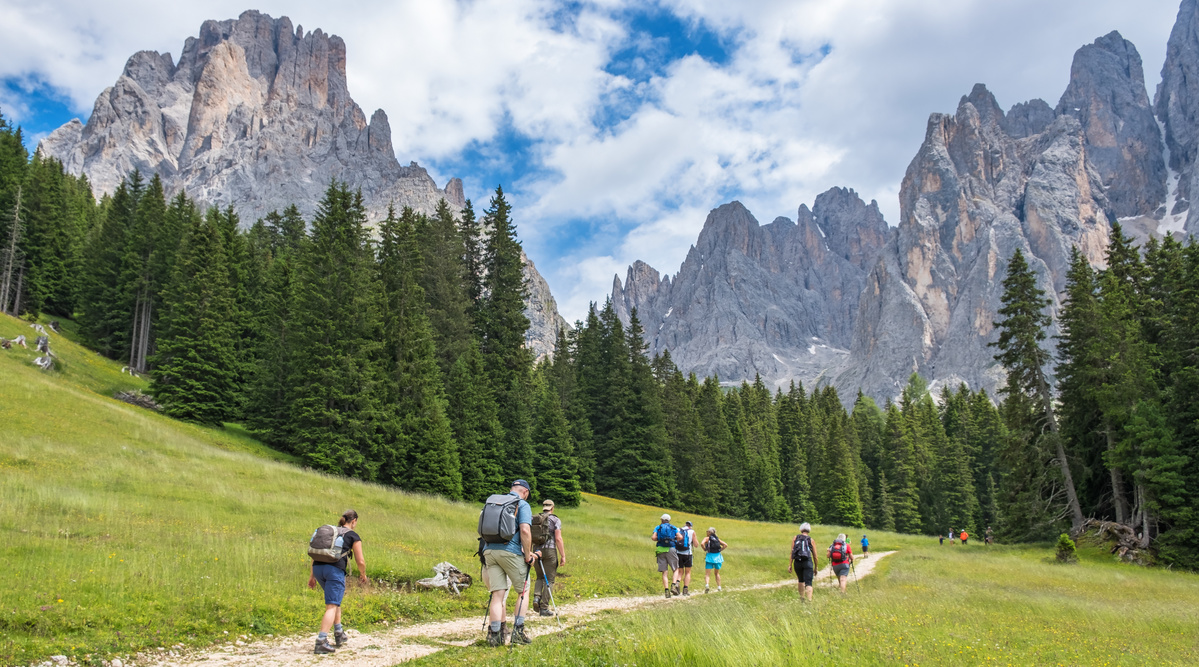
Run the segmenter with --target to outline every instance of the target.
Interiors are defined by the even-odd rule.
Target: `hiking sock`
[[[494,622],[490,622],[489,627],[490,631],[496,633],[500,632],[501,627],[501,623],[493,621]]]
[[[523,627],[525,620],[525,616],[518,616],[515,618],[514,625],[516,627]]]
[[[682,590],[682,594],[685,596],[689,596],[689,591],[687,586],[684,586]]]
[[[343,631],[343,625],[340,623],[336,623],[334,626],[334,631],[337,633],[342,633]]]
[[[320,641],[327,641],[328,637],[328,636],[327,632],[319,632],[318,635],[317,640]]]

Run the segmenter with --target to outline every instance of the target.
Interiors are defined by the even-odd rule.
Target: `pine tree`
[[[425,296],[419,282],[423,270],[416,229],[417,215],[406,206],[398,220],[392,208],[379,226],[380,242],[378,267],[382,301],[382,344],[383,430],[379,451],[382,456],[380,476],[383,480],[411,490],[427,492],[457,499],[462,498],[462,479],[457,448],[447,416],[443,387],[434,347],[433,336],[425,310]]]
[[[905,533],[918,533],[924,525],[919,510],[919,491],[916,480],[914,435],[912,428],[897,407],[891,403],[886,410],[886,425],[885,454],[883,458],[883,473],[888,484],[885,488],[892,511],[895,530]]]
[[[156,173],[141,196],[125,234],[119,281],[123,296],[122,311],[131,313],[128,334],[128,367],[138,373],[147,371],[148,358],[152,355],[156,321],[159,317],[154,308],[161,300],[159,293],[170,276],[159,274],[156,269],[170,268],[157,260],[167,250],[159,245],[168,241],[178,243],[179,232],[172,233],[169,239],[163,237],[162,230],[167,209],[162,183]],[[229,323],[235,322],[236,313],[229,313]]]
[[[133,225],[143,187],[140,174],[134,170],[129,179],[122,181],[104,207],[102,220],[89,236],[84,252],[84,273],[80,302],[80,328],[92,348],[111,358],[126,358],[129,352],[128,335],[132,326],[132,313],[127,309],[126,287],[122,279],[122,262],[125,255],[128,231]]]
[[[233,306],[220,230],[208,221],[194,219],[188,233],[166,296],[159,350],[153,360],[151,392],[167,414],[177,418],[216,426],[233,415],[236,388],[235,358],[231,343]]]
[[[744,517],[748,514],[745,499],[745,481],[742,458],[735,456],[732,433],[728,423],[736,420],[735,414],[731,420],[724,406],[740,407],[738,401],[723,396],[718,377],[705,377],[696,400],[697,411],[700,417],[704,448],[715,463],[715,500],[718,512],[722,516]]]
[[[476,313],[481,305],[484,292],[484,285],[485,261],[483,251],[484,238],[482,227],[476,219],[472,202],[468,198],[461,213],[460,229],[463,251],[463,261],[464,281],[467,297],[471,306],[471,311]]]
[[[374,480],[381,465],[378,449],[379,433],[380,388],[374,361],[379,355],[377,339],[379,313],[372,259],[365,228],[366,215],[360,194],[351,192],[344,183],[333,182],[326,191],[312,224],[311,238],[298,260],[292,314],[293,326],[291,362],[294,373],[289,379],[288,424],[289,447],[314,468]]]
[[[830,415],[828,438],[825,448],[828,467],[826,472],[827,496],[825,508],[822,512],[823,519],[828,522],[860,528],[864,527],[856,477],[857,462],[850,449],[847,433],[849,427],[846,415],[842,412]]]
[[[792,381],[787,394],[781,395],[776,401],[777,422],[779,431],[781,470],[783,482],[783,492],[791,510],[792,516],[798,521],[819,522],[820,518],[811,497],[810,479],[807,467],[809,457],[808,444],[805,438],[804,414],[806,399],[802,385],[797,387]]]
[[[765,386],[760,376],[756,376],[753,386],[743,383],[740,393],[743,407],[747,470],[751,479],[757,480],[753,492],[748,495],[751,518],[774,521],[789,521],[792,515],[783,494],[779,450],[779,430],[769,390]]]
[[[1007,369],[1008,379],[1004,392],[1009,400],[1018,393],[1035,398],[1044,437],[1048,438],[1061,474],[1061,483],[1066,495],[1066,506],[1073,528],[1079,529],[1084,521],[1070,467],[1059,432],[1048,378],[1045,373],[1045,367],[1049,360],[1048,353],[1041,347],[1051,318],[1045,311],[1050,302],[1037,284],[1036,275],[1027,264],[1021,251],[1017,249],[1009,262],[1001,301],[1003,305],[997,313],[1004,319],[993,324],[1001,331],[998,340],[991,344],[1000,350],[994,357]],[[1034,433],[1039,438],[1043,433]]]

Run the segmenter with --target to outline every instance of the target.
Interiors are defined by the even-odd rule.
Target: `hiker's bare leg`
[[[692,568],[685,568],[685,573],[682,578],[684,583],[684,586],[689,588],[690,583],[691,579],[691,574]]]
[[[528,587],[527,577],[517,601],[517,605],[515,609],[518,613],[518,615],[524,616],[528,615],[528,602],[529,586]]]
[[[497,621],[502,622],[506,621],[504,599],[507,592],[505,589],[491,592],[491,599],[489,607],[489,620],[493,622]]]
[[[705,588],[708,588],[710,583],[710,575],[712,571],[711,569],[705,569]]]
[[[669,569],[662,571],[662,577],[663,585],[664,589],[670,589],[670,576],[672,573]]]
[[[321,621],[320,632],[324,633],[328,633],[333,626],[335,622],[339,622],[340,610],[340,605],[327,604],[324,614]]]
[[[808,601],[812,601],[813,595],[813,586],[804,586],[804,593]]]
[[[721,585],[721,577],[720,570],[716,568],[715,573],[715,578],[718,589]]]
[[[847,588],[847,580],[848,580],[846,576],[838,576],[839,584],[841,592],[846,592]]]

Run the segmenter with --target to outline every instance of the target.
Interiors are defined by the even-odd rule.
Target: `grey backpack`
[[[309,542],[308,555],[314,562],[333,564],[341,560],[345,555],[347,550],[343,547],[343,538],[348,529],[344,527],[325,525],[317,528]]]
[[[487,499],[479,518],[478,533],[483,541],[494,544],[501,544],[509,542],[518,530],[516,515],[519,506],[520,498],[510,494],[494,494]]]

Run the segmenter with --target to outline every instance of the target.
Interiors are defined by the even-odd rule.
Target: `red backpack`
[[[830,560],[832,564],[840,564],[846,561],[847,555],[847,547],[845,543],[841,542],[834,542],[830,550]]]

